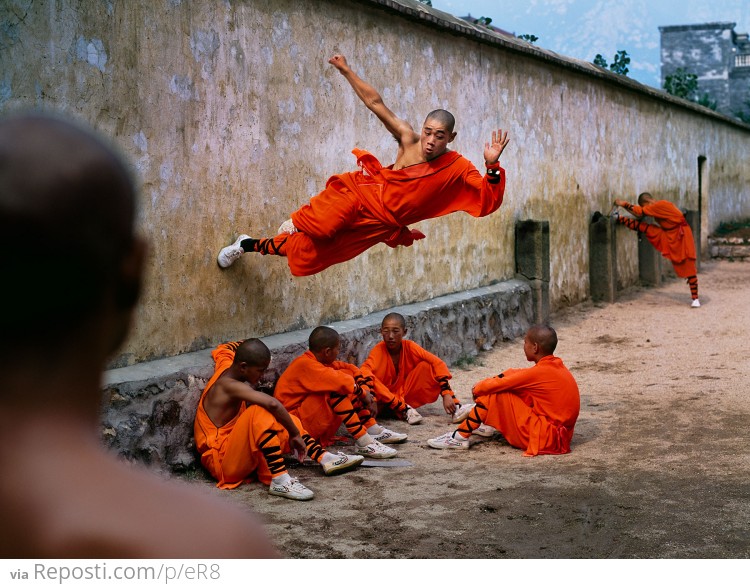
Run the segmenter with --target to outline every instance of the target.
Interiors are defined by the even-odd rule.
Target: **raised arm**
[[[376,89],[359,77],[349,66],[344,56],[336,54],[329,61],[346,79],[367,108],[377,116],[389,132],[395,137],[399,144],[412,143],[418,140],[419,136],[409,123],[399,118],[385,105],[381,96]]]

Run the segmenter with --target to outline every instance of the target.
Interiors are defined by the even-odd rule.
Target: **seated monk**
[[[490,142],[485,143],[484,157],[487,174],[483,177],[470,161],[447,147],[456,137],[454,116],[444,109],[429,112],[419,134],[408,122],[397,117],[384,103],[379,93],[352,70],[343,56],[336,55],[328,61],[342,74],[368,109],[375,114],[399,144],[395,163],[385,168],[371,153],[358,149],[353,151],[362,170],[334,175],[328,179],[325,189],[294,213],[281,226],[276,237],[255,239],[244,233],[218,253],[217,264],[226,269],[247,252],[285,256],[292,275],[305,276],[319,273],[332,265],[350,260],[380,242],[392,247],[412,245],[414,241],[425,237],[423,233],[407,226],[423,220],[440,217],[461,210],[475,217],[483,217],[496,211],[502,204],[505,186],[505,172],[498,159],[508,143],[507,132],[493,130]]]
[[[357,446],[357,453],[372,458],[382,459],[394,457],[398,452],[385,444],[405,442],[408,435],[386,429],[378,424],[372,414],[373,401],[361,371],[354,365],[337,360],[340,349],[340,335],[330,327],[321,326],[314,328],[309,337],[309,350],[294,360],[282,374],[277,383],[274,394],[288,410],[299,418],[309,433],[324,445],[330,444],[342,423],[353,437]]]
[[[458,423],[465,419],[474,404],[461,404],[450,386],[451,375],[445,363],[438,357],[424,349],[415,342],[403,339],[407,332],[405,317],[396,312],[385,315],[381,325],[381,333],[383,340],[374,347],[360,369],[370,385],[378,402],[379,412],[385,408],[399,418],[413,425],[422,421],[422,416],[415,408],[434,402],[441,396],[445,412],[453,417],[453,422]]]
[[[535,363],[534,367],[522,369],[509,369],[495,377],[483,380],[474,386],[473,393],[476,404],[468,416],[456,430],[428,441],[429,446],[438,449],[469,449],[471,435],[484,424],[499,430],[510,445],[523,450],[525,456],[568,453],[580,407],[580,397],[576,381],[560,359],[553,354],[557,344],[556,330],[546,326],[534,326],[527,332],[524,342],[524,351],[527,360]]]
[[[307,433],[298,419],[290,415],[278,400],[253,388],[269,365],[271,357],[269,348],[259,339],[251,339],[241,342],[231,342],[220,345],[211,353],[215,363],[215,373],[208,382],[199,402],[194,425],[196,447],[200,454],[202,464],[218,482],[217,487],[231,489],[251,480],[252,474],[269,486],[269,494],[296,500],[311,500],[315,494],[287,472],[282,454],[293,452],[301,462],[306,454],[321,464],[325,475],[337,474],[354,468],[361,464],[363,456],[341,454],[337,455],[324,451],[320,444]]]

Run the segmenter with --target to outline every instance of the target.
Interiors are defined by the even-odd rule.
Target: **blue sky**
[[[712,22],[736,22],[735,33],[750,32],[750,0],[480,0],[432,0],[432,7],[457,16],[491,17],[493,25],[517,35],[530,33],[540,38],[535,44],[561,54],[592,62],[598,52],[611,63],[617,50],[626,50],[631,59],[628,76],[650,86],[660,87],[660,43],[659,26],[694,24]]]

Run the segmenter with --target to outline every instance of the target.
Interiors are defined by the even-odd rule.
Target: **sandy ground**
[[[500,439],[478,444],[468,451],[435,451],[425,441],[455,427],[437,404],[421,408],[424,423],[410,427],[401,421],[384,421],[387,426],[409,434],[409,442],[398,446],[399,458],[412,466],[363,468],[339,477],[324,478],[318,466],[300,465],[291,472],[316,493],[313,502],[295,502],[269,496],[261,483],[249,484],[221,495],[256,510],[283,554],[293,558],[530,558],[748,558],[750,554],[750,459],[748,452],[750,409],[748,343],[750,328],[750,263],[704,262],[699,278],[703,308],[690,309],[688,285],[676,279],[659,288],[627,290],[614,304],[576,306],[555,315],[552,322],[560,337],[557,354],[567,364],[579,382],[582,406],[570,455],[527,458]],[[520,339],[482,355],[467,370],[455,369],[453,384],[460,398],[469,399],[471,385],[508,367],[526,367]],[[336,447],[353,453],[352,444]]]

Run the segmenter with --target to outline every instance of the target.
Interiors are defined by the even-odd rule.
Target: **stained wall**
[[[112,365],[123,365],[209,347],[227,339],[268,335],[356,317],[387,308],[513,278],[515,221],[531,219],[550,221],[551,265],[550,302],[553,310],[589,298],[588,224],[594,210],[609,211],[613,197],[633,198],[645,189],[687,208],[703,210],[704,237],[723,220],[750,216],[750,129],[742,125],[617,76],[516,40],[501,38],[411,0],[207,0],[200,2],[173,0],[45,1],[11,0],[0,7],[0,114],[33,107],[53,110],[86,122],[112,137],[131,164],[140,186],[139,230],[151,241],[146,288],[132,336]],[[396,143],[327,60],[335,53],[343,53],[357,72],[379,89],[388,107],[418,129],[427,111],[442,107],[456,113],[458,137],[452,146],[481,168],[483,147],[494,128],[508,129],[512,141],[501,159],[509,176],[504,205],[492,216],[478,220],[462,213],[418,224],[427,237],[410,248],[376,247],[356,259],[311,277],[292,278],[283,259],[247,255],[225,272],[216,267],[216,252],[239,234],[272,235],[290,213],[318,192],[332,173],[356,170],[352,147],[366,148],[388,165],[395,157]],[[637,280],[636,238],[619,235],[618,279],[624,287]],[[705,159],[699,189],[698,157]]]

